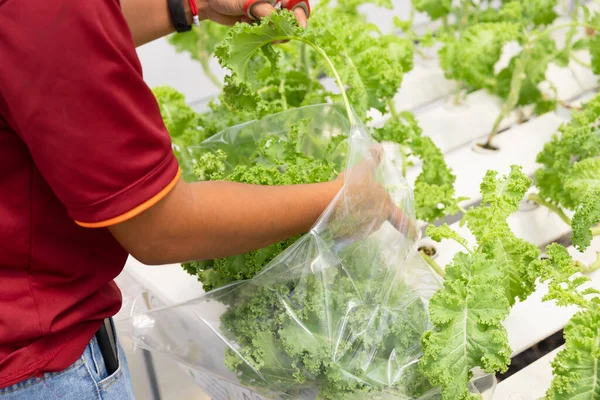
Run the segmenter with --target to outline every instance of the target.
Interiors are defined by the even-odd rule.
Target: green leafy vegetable
[[[549,260],[544,260],[542,267],[542,281],[547,281],[549,286],[548,294],[544,297],[544,301],[554,301],[560,306],[577,306],[580,310],[571,319],[564,330],[565,348],[559,352],[552,363],[553,371],[553,381],[546,394],[547,400],[592,399],[600,395],[600,374],[600,307],[600,291],[591,287],[585,287],[591,279],[581,274],[583,270],[581,264],[573,261],[565,248],[553,242],[547,249]]]
[[[306,31],[299,26],[293,14],[283,11],[267,17],[257,26],[242,24],[234,26],[214,51],[223,66],[233,72],[224,89],[225,93],[232,93],[227,100],[235,108],[248,109],[253,105],[265,110],[284,109],[291,105],[298,106],[306,103],[302,98],[290,103],[287,91],[294,86],[280,76],[293,71],[299,83],[304,82],[306,86],[302,88],[305,95],[311,94],[310,100],[323,102],[326,98],[339,96],[324,90],[318,78],[323,74],[332,76],[338,84],[347,83],[346,91],[353,107],[362,119],[370,107],[384,111],[386,100],[393,97],[399,89],[404,71],[412,68],[412,44],[406,40],[392,35],[382,35],[375,25],[369,23],[347,4],[333,7],[324,1]],[[284,97],[268,98],[266,89],[271,81]],[[292,40],[300,43],[277,45],[279,50],[275,50],[272,44],[284,40]],[[316,55],[310,55],[307,48],[314,50]],[[298,70],[298,59],[302,64]],[[240,101],[240,93],[244,95]]]
[[[404,72],[413,68],[413,44],[409,41],[390,34],[383,36],[375,25],[368,23],[356,7],[369,2],[357,1],[332,6],[325,0],[318,7],[307,31],[301,28],[293,15],[285,10],[267,17],[257,25],[239,24],[229,29],[222,40],[214,48],[215,55],[223,67],[232,72],[225,79],[225,85],[219,100],[211,103],[209,112],[198,115],[197,119],[207,138],[226,127],[293,108],[342,98],[363,120],[368,109],[374,108],[383,112],[394,107],[392,100],[399,88]],[[455,178],[450,169],[445,163],[441,152],[428,137],[423,137],[414,117],[404,114],[398,118],[390,120],[382,130],[373,133],[380,141],[394,141],[410,149],[410,154],[423,160],[423,170],[415,183],[416,212],[419,219],[430,221],[458,211],[457,203],[463,198],[456,198],[453,187]],[[344,93],[336,94],[325,89],[319,78],[324,74],[334,76],[339,86],[346,87],[347,99],[343,99]],[[198,137],[182,134],[186,139],[179,139],[181,147],[198,143]],[[407,143],[397,141],[401,134],[396,132],[409,129],[414,133],[402,139]],[[184,167],[185,177],[192,177],[189,159]],[[282,40],[292,40],[288,43],[272,45]],[[390,6],[386,2],[377,5]]]
[[[587,289],[580,291],[580,287],[590,281],[589,278],[580,274],[583,269],[581,264],[574,262],[565,248],[555,243],[551,243],[546,250],[549,260],[545,260],[541,269],[541,282],[548,282],[549,289],[543,300],[546,301],[554,300],[560,306],[565,306],[576,305],[582,307],[588,306],[588,299],[585,297],[599,292]]]
[[[596,227],[600,222],[600,145],[600,136],[597,125],[600,115],[600,95],[586,103],[583,110],[574,112],[570,121],[559,128],[559,133],[554,135],[537,156],[537,162],[543,166],[536,171],[536,179],[540,198],[558,210],[562,207],[575,212],[573,220],[567,222],[572,224],[573,232],[572,238],[575,246],[582,251],[589,246],[592,236],[599,233]]]
[[[445,16],[449,14],[451,9],[452,4],[452,0],[413,0],[413,6],[417,10],[421,12],[425,12],[433,19],[437,19]]]
[[[286,270],[275,284],[244,285],[244,289],[220,299],[228,308],[221,321],[228,338],[240,346],[226,354],[226,364],[246,385],[272,387],[298,398],[307,388],[318,388],[319,399],[372,398],[382,395],[415,397],[431,391],[431,385],[441,386],[444,399],[476,398],[467,385],[476,366],[490,373],[506,371],[511,352],[502,323],[517,300],[524,300],[533,292],[537,278],[549,283],[548,300],[582,309],[565,330],[567,345],[554,362],[555,378],[547,397],[555,399],[569,399],[584,395],[600,395],[598,381],[600,303],[597,290],[583,287],[590,280],[578,274],[583,270],[560,245],[548,247],[549,261],[538,261],[538,247],[514,235],[506,220],[515,211],[532,181],[515,166],[506,177],[498,178],[494,170],[487,173],[481,185],[482,204],[467,211],[462,221],[478,242],[472,249],[467,240],[445,225],[427,230],[433,240],[453,239],[467,250],[456,255],[446,270],[444,285],[429,302],[429,315],[434,326],[428,327],[427,308],[398,282],[388,292],[389,271],[375,245],[350,246],[341,253],[345,268],[329,268],[318,274]],[[269,185],[320,182],[335,178],[340,166],[328,157],[342,143],[335,138],[324,153],[308,156],[301,150],[307,139],[306,125],[298,124],[286,133],[262,140],[247,159],[233,163],[222,150],[195,155],[188,148],[228,127],[293,108],[340,99],[363,120],[371,108],[393,114],[383,128],[373,131],[377,140],[397,143],[405,155],[402,168],[406,170],[409,155],[422,159],[424,167],[415,184],[415,204],[418,218],[431,222],[459,210],[453,186],[455,179],[440,150],[422,133],[412,113],[396,113],[393,101],[405,73],[413,67],[414,44],[407,39],[383,34],[357,10],[366,1],[354,0],[337,4],[323,0],[307,31],[299,27],[292,13],[281,11],[254,25],[239,24],[230,29],[206,25],[192,35],[171,38],[178,50],[191,53],[208,72],[212,52],[231,74],[225,78],[222,95],[209,105],[209,112],[200,114],[190,109],[180,94],[167,88],[156,88],[159,106],[180,162],[195,180],[223,180]],[[472,90],[483,89],[499,96],[505,103],[491,134],[495,134],[501,120],[516,107],[532,105],[539,114],[553,109],[559,100],[540,90],[550,63],[567,66],[577,50],[590,49],[594,73],[600,70],[598,36],[575,40],[575,28],[584,24],[574,15],[564,48],[559,48],[546,27],[556,19],[555,0],[504,0],[498,10],[487,7],[489,2],[417,0],[413,8],[443,22],[439,32],[423,35],[422,46],[431,46],[434,37],[441,41],[440,60],[447,77]],[[543,166],[536,175],[541,199],[554,207],[573,210],[573,241],[580,250],[587,248],[600,220],[600,143],[597,125],[600,95],[563,127],[537,158]],[[198,276],[207,291],[259,275],[263,268],[289,247],[309,251],[296,237],[262,249],[234,257],[185,264],[186,271]],[[495,68],[507,43],[516,42],[522,47],[504,69]],[[420,357],[419,337],[423,347],[421,360],[392,378],[389,369]],[[326,88],[322,76],[334,77],[341,91]],[[331,327],[344,326],[352,335],[331,336]],[[597,17],[584,8],[586,25],[596,24]],[[412,39],[410,21],[399,24]],[[370,2],[379,6],[392,7],[388,0]],[[326,297],[323,288],[337,288]],[[274,46],[280,39],[292,41]],[[347,304],[357,304],[349,313]]]
[[[587,308],[577,313],[569,322],[565,328],[564,333],[567,347],[558,353],[552,363],[554,378],[550,388],[547,393],[547,398],[553,400],[593,399],[600,396],[600,338],[600,301],[592,301]]]
[[[600,362],[600,332],[596,327],[600,308],[599,290],[589,286],[590,279],[584,275],[589,269],[578,262],[574,262],[565,248],[557,244],[551,244],[546,250],[549,259],[539,260],[540,251],[535,245],[514,236],[505,220],[516,211],[531,182],[516,165],[506,177],[498,178],[496,172],[488,171],[481,184],[482,204],[467,211],[460,224],[466,224],[477,240],[478,247],[470,249],[466,240],[446,225],[437,228],[429,227],[427,232],[433,240],[452,239],[462,244],[468,252],[456,254],[451,264],[446,267],[443,287],[430,300],[430,317],[435,326],[422,336],[424,356],[420,361],[420,368],[434,385],[441,385],[444,399],[478,398],[467,390],[473,367],[479,367],[490,374],[507,370],[511,352],[502,323],[517,299],[524,300],[532,293],[538,280],[548,284],[548,291],[542,300],[554,301],[560,306],[578,306],[583,310],[571,320],[565,330],[566,345],[553,364],[555,378],[547,394],[549,399],[593,398],[600,387],[595,381],[597,374],[595,366]]]
[[[579,55],[582,50],[588,50],[592,59],[591,67],[594,72],[599,71],[598,35],[592,33],[588,39],[579,34],[580,28],[600,28],[598,14],[590,11],[583,1],[574,1],[570,23],[553,26],[558,16],[556,12],[557,0],[502,0],[499,7],[488,1],[478,2],[463,0],[455,3],[423,0],[413,3],[415,10],[427,12],[432,19],[441,20],[442,25],[434,35],[442,46],[439,52],[441,66],[447,78],[459,81],[459,87],[470,91],[483,89],[498,96],[503,102],[503,107],[489,134],[487,145],[491,145],[493,137],[497,134],[500,124],[516,107],[531,106],[537,115],[554,110],[560,102],[555,84],[547,79],[547,69],[553,63],[561,67],[568,67],[571,61],[584,65]],[[505,68],[498,69],[498,61],[510,42],[520,46]],[[560,30],[566,31],[566,38],[560,47],[551,34]],[[404,27],[410,36],[418,36],[408,28]],[[423,37],[426,42],[430,42],[430,32]],[[546,84],[551,90],[542,90],[542,84]]]
[[[434,227],[433,225],[428,225],[426,232],[429,237],[436,242],[440,242],[445,239],[449,239],[453,240],[462,245],[466,249],[470,252],[468,241],[461,236],[455,231],[451,228],[446,223],[438,227]]]
[[[221,150],[203,153],[197,160],[194,171],[197,180],[220,180],[265,185],[284,185],[325,182],[333,179],[340,173],[341,165],[332,155],[340,140],[333,140],[324,153],[319,156],[310,156],[300,150],[305,146],[306,140],[312,139],[306,129],[306,125],[294,125],[286,135],[265,135],[249,158],[231,168],[227,168],[227,155]],[[200,261],[185,264],[185,269],[190,273],[198,276],[206,292],[235,281],[252,278],[278,255],[295,242],[299,238],[292,238],[255,251],[221,259]]]
[[[344,268],[332,267],[319,272],[298,270],[276,260],[284,250],[310,253],[322,245],[311,243],[309,234],[303,241],[293,238],[259,250],[234,257],[185,264],[188,272],[199,276],[206,290],[222,288],[213,292],[228,308],[220,321],[226,336],[237,344],[236,351],[227,351],[226,364],[244,384],[283,391],[295,399],[306,389],[318,389],[318,399],[340,399],[382,395],[417,397],[433,389],[414,363],[421,351],[419,338],[428,325],[426,306],[400,279],[389,279],[393,274],[377,243],[364,242],[345,247],[339,256]],[[338,29],[331,22],[340,19],[346,23],[354,20],[351,11],[345,17],[329,19],[330,28],[313,20],[309,31],[300,29],[292,14],[282,11],[263,20],[257,25],[240,25],[233,27],[215,51],[222,64],[230,70],[217,110],[241,111],[257,118],[331,96],[316,79],[305,79],[316,71],[327,72],[339,82],[348,82],[348,100],[360,115],[368,108],[385,107],[400,85],[404,65],[412,68],[412,51],[405,41],[389,37],[373,42],[373,27],[364,24],[353,27],[352,47],[347,36],[328,35],[327,29]],[[314,141],[307,123],[292,124],[285,134],[265,135],[249,156],[233,160],[232,155],[217,151],[196,154],[194,171],[197,180],[224,180],[269,185],[321,182],[332,179],[340,172],[340,160],[331,154],[343,154],[344,140],[329,137],[325,152],[306,153],[306,147]],[[226,284],[254,277],[238,291],[230,292]],[[285,270],[275,283],[263,281],[279,266]],[[297,54],[305,63],[300,71],[287,61]],[[274,49],[272,41],[293,40]],[[266,275],[259,274],[269,262],[272,266]],[[331,327],[344,328],[343,332],[333,332]],[[390,69],[391,60],[402,62]],[[431,154],[425,147],[419,154]],[[379,84],[385,75],[386,85]],[[430,143],[415,146],[432,147]],[[316,54],[322,61],[312,60]]]
[[[229,338],[239,344],[238,351],[228,351],[226,362],[230,369],[237,372],[241,382],[254,387],[264,385],[286,393],[292,398],[300,398],[303,389],[317,389],[317,399],[344,399],[375,398],[379,394],[395,397],[416,398],[433,389],[411,361],[419,355],[419,338],[428,325],[427,313],[423,303],[401,284],[390,281],[388,267],[378,254],[378,245],[363,242],[359,246],[353,245],[343,251],[340,260],[344,268],[332,267],[315,274],[292,269],[280,275],[280,281],[263,286],[259,279],[256,284],[244,286],[226,301],[231,305],[221,320]],[[303,243],[300,251],[306,251],[315,244]],[[349,311],[348,304],[356,304]]]
[[[398,114],[394,112],[383,127],[374,131],[374,138],[379,141],[395,143],[411,151],[405,153],[405,158],[413,154],[423,161],[422,171],[415,181],[414,192],[415,207],[417,218],[428,222],[432,222],[446,215],[451,215],[458,212],[458,203],[465,198],[456,198],[454,187],[455,177],[451,170],[445,162],[442,152],[429,137],[422,136],[422,131],[412,113],[404,112]]]
[[[422,369],[434,385],[442,385],[443,399],[464,399],[477,397],[469,394],[467,387],[474,367],[481,366],[486,372],[505,371],[510,360],[510,352],[506,331],[502,326],[502,322],[508,314],[510,307],[504,294],[495,284],[495,280],[499,278],[498,272],[494,270],[493,263],[481,253],[470,256],[460,252],[455,257],[452,263],[446,270],[446,278],[443,288],[430,300],[430,317],[436,328],[425,333],[422,338],[424,351],[423,357],[420,361]]]
[[[518,166],[513,166],[509,175],[499,179],[496,172],[489,170],[481,184],[482,204],[468,211],[461,222],[467,225],[477,239],[478,247],[470,251],[465,240],[447,226],[427,229],[433,240],[441,240],[450,238],[460,243],[467,249],[467,253],[457,253],[450,265],[446,267],[443,287],[430,300],[430,317],[435,326],[422,337],[424,355],[420,362],[421,369],[434,385],[442,385],[443,399],[459,399],[476,398],[468,389],[468,383],[472,376],[472,368],[479,367],[489,373],[506,371],[510,360],[511,349],[508,344],[507,334],[502,324],[516,298],[524,299],[534,291],[536,274],[532,270],[539,258],[539,250],[532,244],[514,236],[505,219],[516,210],[531,182]]]
[[[157,100],[163,121],[171,136],[173,148],[183,172],[183,178],[189,181],[194,178],[191,172],[193,166],[193,158],[187,148],[191,145],[196,144],[208,137],[201,116],[193,110],[186,104],[184,96],[174,89],[166,86],[163,86],[152,89]]]
[[[497,75],[496,94],[505,101],[509,99],[511,83],[515,73],[515,66],[518,59],[523,65],[518,73],[523,76],[519,83],[520,87],[516,103],[512,108],[515,106],[524,106],[532,104],[536,104],[546,101],[546,99],[538,86],[546,80],[546,75],[547,69],[550,63],[558,53],[555,42],[551,38],[543,37],[530,46],[529,51],[521,53],[512,58],[508,66]]]
[[[494,68],[500,57],[504,45],[510,41],[518,39],[520,33],[518,24],[503,22],[495,23],[482,23],[474,25],[464,31],[459,39],[451,38],[446,39],[445,45],[440,51],[440,62],[448,79],[459,80],[476,89],[486,88],[491,90],[496,87]]]

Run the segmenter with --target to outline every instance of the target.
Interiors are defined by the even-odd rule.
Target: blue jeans
[[[6,388],[0,389],[0,400],[134,400],[135,398],[127,362],[123,349],[117,339],[119,365],[117,371],[108,376],[102,355],[95,336],[86,347],[80,358],[74,363],[63,371],[52,373],[48,373],[39,378],[31,378]]]

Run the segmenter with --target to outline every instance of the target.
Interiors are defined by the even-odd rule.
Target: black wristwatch
[[[185,12],[183,5],[183,1],[187,0],[167,0],[169,10],[173,24],[177,32],[186,32],[192,30],[192,25],[188,24]]]

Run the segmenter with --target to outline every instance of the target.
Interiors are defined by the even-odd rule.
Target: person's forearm
[[[167,0],[121,0],[121,8],[132,34],[134,42],[137,47],[172,33],[175,31],[168,9]],[[192,18],[188,0],[182,0],[188,20],[188,24],[192,22]]]
[[[340,181],[318,184],[286,186],[264,186],[225,182],[203,182],[188,184],[181,181],[165,199],[141,215],[123,224],[124,228],[114,227],[110,229],[114,235],[134,257],[147,264],[157,265],[230,256],[261,248],[308,231],[341,188]],[[144,232],[140,237],[126,232]]]

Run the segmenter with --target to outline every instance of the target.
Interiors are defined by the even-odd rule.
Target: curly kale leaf
[[[171,137],[173,148],[183,172],[183,176],[186,181],[192,181],[196,178],[193,171],[197,162],[191,148],[228,127],[236,125],[251,119],[251,114],[242,111],[232,112],[223,102],[211,101],[208,105],[209,109],[207,112],[199,113],[193,110],[186,102],[183,94],[168,86],[161,86],[153,89],[163,121]]]
[[[581,264],[573,260],[566,249],[562,246],[556,243],[551,243],[546,250],[549,259],[541,261],[539,270],[541,281],[548,283],[548,292],[542,300],[547,301],[554,300],[558,306],[570,306],[575,305],[581,307],[586,307],[589,303],[588,296],[599,294],[598,290],[591,288],[580,288],[591,280],[591,279],[581,274],[583,269]]]
[[[222,180],[263,185],[286,185],[324,182],[335,178],[339,173],[339,168],[329,155],[332,145],[319,157],[309,156],[301,151],[301,144],[306,134],[306,124],[294,125],[285,135],[268,135],[259,143],[253,156],[247,161],[228,168],[227,154],[221,150],[203,153],[199,156],[194,170],[198,180]],[[220,287],[235,281],[252,278],[277,256],[296,241],[298,236],[260,249],[236,256],[219,259],[188,263],[184,267],[188,272],[197,275],[207,291]],[[333,146],[342,139],[335,138],[331,140]]]
[[[449,227],[447,223],[445,223],[437,228],[432,225],[427,226],[426,235],[436,242],[440,242],[445,239],[450,239],[455,241],[460,244],[464,247],[468,249],[469,245],[467,240],[461,236],[455,231]]]
[[[520,166],[512,165],[508,176],[497,178],[497,171],[487,171],[480,186],[480,190],[482,197],[482,201],[480,206],[470,209],[466,214],[461,222],[462,224],[466,224],[476,237],[480,245],[496,238],[499,234],[503,234],[510,229],[506,220],[510,215],[518,210],[520,203],[533,181],[523,173]]]
[[[591,57],[592,72],[597,75],[600,74],[600,35],[596,34],[589,39],[589,50]]]
[[[377,5],[383,5],[379,2],[365,1],[355,1],[351,2],[340,2],[334,7],[320,8],[313,18],[307,32],[313,32],[314,41],[329,55],[347,88],[347,93],[353,106],[360,117],[365,119],[367,110],[373,108],[385,113],[386,103],[394,97],[400,88],[404,74],[413,68],[414,46],[410,40],[391,34],[383,34],[375,24],[368,22],[365,16],[356,9],[356,5],[373,3]],[[331,70],[319,58],[314,66],[320,72],[330,76]],[[331,33],[326,36],[314,34],[319,31]]]
[[[465,198],[456,198],[454,186],[455,177],[450,168],[446,163],[442,152],[429,137],[422,136],[422,131],[418,124],[414,115],[408,112],[403,112],[389,119],[383,127],[375,130],[373,135],[376,140],[396,143],[410,150],[411,154],[421,159],[423,163],[421,172],[415,181],[414,190],[415,209],[417,218],[424,221],[432,222],[447,215],[452,215],[458,213],[458,203]]]
[[[558,53],[554,39],[545,37],[532,44],[525,54],[521,53],[512,58],[507,67],[500,71],[497,78],[496,94],[505,101],[509,98],[510,88],[514,73],[516,60],[519,59],[523,63],[522,68],[522,77],[521,86],[518,99],[516,106],[522,106],[539,103],[538,111],[547,110],[549,105],[555,106],[556,102],[549,103],[539,88],[539,84],[546,80],[546,73],[548,66],[556,57]]]
[[[413,0],[413,7],[418,11],[427,13],[431,19],[435,20],[448,15],[452,8],[452,0]]]
[[[591,279],[581,274],[582,268],[581,264],[574,262],[566,249],[558,244],[554,243],[546,248],[549,259],[543,261],[541,278],[543,282],[547,281],[549,289],[543,300],[548,301],[553,300],[560,306],[577,306],[581,310],[571,318],[564,330],[565,348],[557,354],[552,363],[553,371],[553,380],[551,386],[546,394],[548,399],[557,400],[562,400],[586,398],[593,399],[600,395],[600,324],[600,302],[598,289],[583,286]]]
[[[184,179],[189,180],[193,179],[193,158],[188,149],[192,145],[198,144],[207,137],[207,133],[203,127],[203,121],[202,117],[188,106],[185,101],[185,97],[179,92],[174,89],[167,86],[162,86],[152,89],[158,103],[162,119],[172,139],[173,148],[183,172]]]
[[[579,203],[579,198],[573,194],[570,190],[566,190],[566,183],[571,178],[574,164],[589,158],[594,158],[600,156],[600,132],[597,127],[600,110],[600,96],[597,96],[584,106],[584,110],[573,112],[571,120],[559,128],[559,133],[555,134],[550,141],[545,144],[543,149],[537,156],[536,161],[543,166],[536,171],[536,182],[542,197],[550,200],[555,204],[562,206],[568,209],[574,209]]]
[[[257,25],[240,24],[233,27],[214,52],[222,65],[233,73],[226,80],[224,100],[234,109],[253,111],[257,117],[298,106],[324,102],[329,98],[337,99],[338,95],[328,92],[317,78],[323,74],[333,76],[331,66],[324,59],[321,52],[326,53],[346,86],[346,92],[358,116],[365,117],[368,109],[375,108],[383,112],[386,101],[396,94],[402,81],[403,73],[412,68],[413,56],[413,46],[410,41],[391,35],[382,35],[376,26],[367,22],[362,14],[354,11],[347,4],[331,7],[326,3],[312,19],[310,26],[305,30],[299,26],[294,15],[286,10],[268,16]],[[273,43],[281,40],[292,40],[284,45],[278,44],[276,49]]]
[[[285,392],[293,398],[298,398],[303,388],[317,388],[319,399],[344,399],[370,397],[379,393],[393,394],[413,398],[431,389],[411,361],[420,355],[419,337],[429,324],[425,304],[410,294],[410,290],[402,284],[393,284],[390,288],[389,269],[378,254],[378,245],[371,243],[349,246],[340,254],[342,267],[327,268],[316,274],[296,269],[283,274],[281,281],[264,285],[259,278],[255,283],[242,286],[227,302],[230,306],[221,319],[226,335],[238,344],[236,353],[229,351],[226,360],[228,367],[237,373],[242,382],[254,386],[269,386]]]
[[[465,30],[459,38],[453,37],[446,37],[444,46],[439,52],[441,65],[447,78],[460,81],[474,89],[485,89],[492,90],[497,86],[494,68],[502,53],[503,48],[508,42],[519,39],[521,34],[519,24],[504,22],[485,22],[470,26]]]
[[[572,236],[572,240],[574,245],[578,250],[583,251],[590,246],[592,238],[597,232],[596,228],[600,222],[600,190],[596,190],[594,191],[588,192],[582,200],[581,205],[577,208],[572,220],[572,227],[573,231]]]
[[[555,21],[558,16],[555,10],[557,4],[557,0],[503,0],[504,4],[502,8],[506,8],[508,6],[512,7],[516,4],[520,5],[521,11],[519,21],[522,24],[526,26],[537,27],[550,25]]]
[[[276,50],[272,42],[287,40],[310,41],[314,39],[305,30],[301,28],[293,14],[284,10],[279,13],[275,13],[264,19],[258,25],[237,24],[228,31],[226,37],[215,47],[215,55],[222,66],[232,72],[226,78],[221,99],[233,111],[244,111],[251,114],[255,119],[290,108],[305,105],[307,98],[314,102],[324,102],[329,94],[323,87],[315,75],[306,69],[297,68],[298,62],[309,62],[308,58],[300,61],[299,43],[278,44]],[[326,30],[315,33],[318,37],[327,35]]]
[[[558,353],[552,364],[554,377],[550,388],[546,394],[549,400],[559,400],[592,399],[600,397],[600,302],[592,301],[588,307],[575,314],[564,329],[565,348]]]
[[[498,179],[495,171],[487,171],[481,185],[482,201],[481,205],[468,211],[460,224],[466,224],[477,239],[481,250],[497,261],[497,267],[503,272],[499,281],[501,283],[511,307],[517,298],[523,300],[529,296],[535,288],[535,275],[530,274],[529,267],[539,256],[539,251],[535,245],[514,235],[507,222],[507,218],[518,209],[521,201],[533,181],[523,173],[520,166],[512,166],[509,175]]]
[[[196,135],[195,139],[203,140],[202,127],[198,126],[199,120],[198,114],[186,104],[184,95],[172,88],[167,86],[161,86],[152,89],[158,103],[162,119],[172,138],[187,137]]]
[[[540,197],[554,205],[574,211],[575,215],[572,222],[573,234],[572,239],[577,248],[582,251],[589,246],[592,235],[591,228],[600,222],[600,212],[598,204],[600,200],[600,163],[597,159],[600,155],[600,132],[597,126],[600,115],[600,96],[597,96],[584,106],[584,110],[574,112],[570,121],[559,128],[559,134],[555,134],[538,155],[536,160],[543,166],[536,171],[536,179]]]
[[[508,344],[507,332],[501,324],[511,309],[502,289],[496,285],[500,275],[493,259],[488,259],[484,253],[468,254],[458,253],[451,264],[446,267],[446,277],[443,287],[430,299],[430,317],[436,328],[425,333],[422,338],[424,354],[420,362],[421,369],[434,385],[442,386],[443,399],[473,399],[478,398],[468,391],[468,383],[472,376],[471,370],[476,367],[481,367],[487,372],[505,371],[510,360],[511,350]]]
[[[196,162],[195,161],[194,173],[198,180],[198,181],[221,180],[224,176],[226,168],[225,161],[227,158],[226,152],[218,148],[215,152],[207,153],[202,154]]]
[[[533,292],[540,269],[538,258],[540,253],[536,246],[515,236],[505,221],[518,207],[531,182],[518,166],[512,166],[509,175],[499,178],[496,171],[488,171],[481,184],[482,204],[468,211],[461,222],[466,223],[477,240],[478,247],[465,253],[458,253],[450,265],[446,267],[444,285],[430,301],[430,317],[435,326],[423,336],[424,356],[420,363],[422,369],[434,385],[442,385],[443,399],[461,399],[476,398],[467,389],[473,368],[478,367],[489,373],[505,371],[510,361],[511,350],[502,323],[517,298],[523,299]],[[446,226],[427,229],[434,240],[453,239],[464,245],[468,242]]]
[[[240,110],[233,112],[226,102],[214,99],[209,102],[207,111],[199,115],[200,119],[200,123],[206,133],[206,137],[208,138],[222,131],[227,128],[246,122],[254,118],[253,112],[251,112]],[[223,93],[219,98],[223,99]]]
[[[237,24],[229,30],[225,38],[216,46],[215,53],[221,64],[230,70],[236,79],[247,82],[255,65],[251,62],[255,55],[275,42],[297,38],[304,38],[304,31],[299,25],[293,14],[288,12],[274,13],[264,19],[258,25],[242,24]],[[263,53],[267,58],[275,64],[277,60],[278,54],[270,49]]]
[[[590,245],[593,235],[591,229],[600,223],[600,158],[589,158],[578,162],[574,163],[571,170],[570,175],[565,183],[566,189],[572,191],[572,197],[579,199],[579,204],[575,209],[575,213],[572,220],[573,235],[572,236],[573,244],[580,250],[584,250]]]

